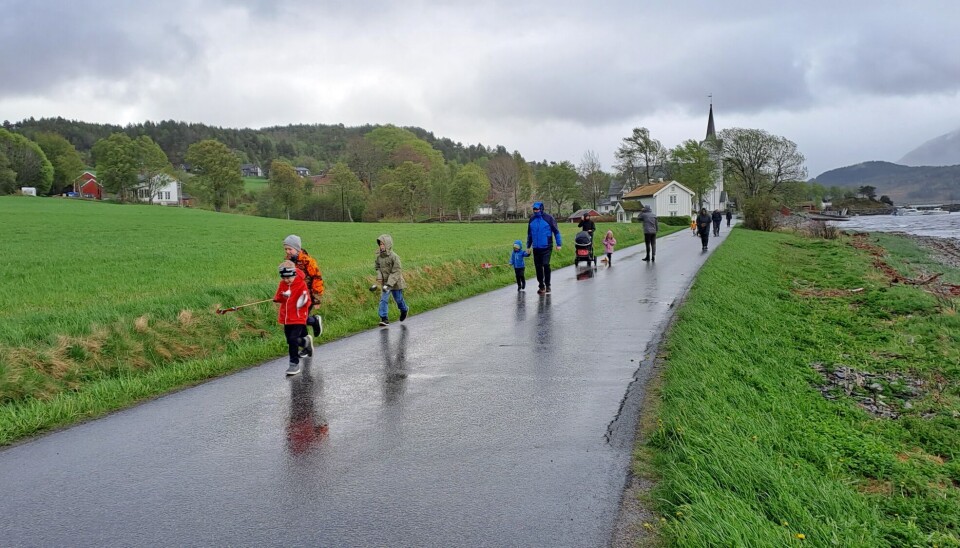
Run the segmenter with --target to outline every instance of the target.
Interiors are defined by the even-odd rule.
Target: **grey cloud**
[[[0,58],[0,74],[12,76],[0,79],[0,95],[42,94],[64,83],[83,78],[108,81],[120,80],[138,72],[168,73],[189,72],[188,61],[197,59],[200,49],[196,41],[178,24],[164,20],[165,7],[160,3],[154,3],[148,8],[120,1],[94,3],[66,2],[14,2],[0,30],[0,50],[5,52]]]

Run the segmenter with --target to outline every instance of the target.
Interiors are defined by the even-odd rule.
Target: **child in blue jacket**
[[[510,260],[510,264],[514,267],[516,277],[516,281],[518,288],[518,292],[525,290],[525,257],[531,256],[531,253],[523,249],[523,242],[520,240],[516,240],[513,245],[513,249]]]

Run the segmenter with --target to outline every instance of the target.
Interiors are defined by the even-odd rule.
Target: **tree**
[[[615,154],[618,164],[615,166],[631,188],[648,183],[653,177],[653,169],[664,164],[666,160],[667,152],[663,145],[658,140],[651,138],[649,130],[645,127],[633,128],[631,136],[624,138],[621,145]]]
[[[583,198],[596,210],[600,200],[606,193],[609,187],[609,176],[603,172],[599,157],[593,150],[587,150],[583,156],[577,170],[581,180],[581,188],[583,192]]]
[[[709,148],[696,140],[690,139],[670,150],[669,156],[673,178],[694,192],[698,204],[702,204],[704,195],[715,186],[714,174],[716,169],[716,163],[713,159]]]
[[[143,135],[131,142],[131,150],[137,175],[137,188],[147,195],[149,204],[152,204],[158,190],[167,184],[173,178],[173,169],[164,151],[149,136]]]
[[[893,206],[894,204],[890,197],[886,195],[881,195],[880,199],[878,200],[882,203],[884,203],[890,206]]]
[[[427,171],[421,164],[406,161],[393,169],[386,170],[383,175],[384,183],[378,189],[382,195],[394,203],[397,209],[409,214],[412,222],[416,222],[416,213],[422,203],[423,197],[428,193]]]
[[[538,184],[538,193],[540,197],[556,206],[554,212],[559,213],[565,203],[575,198],[579,192],[577,184],[578,175],[573,165],[567,161],[553,163],[539,172],[537,176]]]
[[[533,170],[527,161],[521,156],[519,152],[514,152],[513,157],[518,169],[519,177],[516,192],[514,196],[514,207],[516,212],[521,211],[520,203],[527,203],[532,195],[535,184],[535,180]]]
[[[192,165],[192,170],[195,176],[194,180],[200,188],[209,195],[216,211],[220,212],[230,193],[239,192],[243,187],[239,158],[231,152],[227,146],[213,139],[208,139],[193,144],[187,149],[186,161]]]
[[[486,173],[490,186],[492,199],[497,203],[504,219],[506,219],[508,210],[511,203],[515,203],[516,192],[519,186],[520,178],[520,172],[513,157],[507,153],[495,157],[486,164]]]
[[[876,196],[876,187],[868,185],[858,187],[858,193],[863,196],[870,200],[874,200]]]
[[[15,191],[16,187],[16,173],[10,166],[10,162],[1,148],[0,151],[0,195],[9,194]]]
[[[807,176],[803,156],[797,149],[796,144],[783,137],[775,136],[758,129],[729,128],[720,132],[722,144],[725,178],[742,194],[749,197],[772,193],[784,182],[802,180]]]
[[[362,205],[364,197],[364,188],[362,183],[355,173],[343,162],[338,162],[329,170],[330,184],[339,194],[340,216],[340,220],[353,222],[353,217],[352,212],[358,205]]]
[[[116,194],[120,202],[124,202],[127,197],[127,193],[136,186],[137,178],[137,167],[133,141],[126,133],[113,133],[109,137],[97,141],[92,150],[96,165],[98,181],[106,191]]]
[[[80,154],[71,143],[59,134],[48,132],[40,132],[35,135],[35,140],[49,160],[53,168],[53,177],[50,194],[59,194],[72,185],[75,180],[79,177],[85,168],[85,164]]]
[[[292,165],[287,162],[275,159],[271,164],[270,169],[269,189],[274,198],[275,202],[283,207],[287,219],[289,220],[291,211],[302,203],[304,196],[304,180],[296,171]]]
[[[9,194],[16,191],[20,187],[35,187],[40,194],[47,193],[51,186],[53,179],[53,167],[40,147],[36,143],[17,133],[12,133],[4,129],[0,129],[0,153],[4,154],[8,163],[8,168],[16,174],[13,185],[7,184],[7,188],[0,188],[0,193]]]
[[[450,194],[451,204],[457,211],[458,221],[462,222],[462,217],[464,212],[471,214],[490,193],[490,184],[484,169],[475,163],[471,162],[461,168],[455,175]]]

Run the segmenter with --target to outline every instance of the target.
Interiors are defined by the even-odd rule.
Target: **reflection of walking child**
[[[513,249],[510,260],[510,264],[514,267],[518,292],[525,290],[525,257],[531,256],[531,253],[523,249],[523,242],[520,240],[516,240],[513,245]]]
[[[400,322],[404,321],[408,313],[408,308],[403,296],[403,290],[406,286],[402,273],[401,262],[399,257],[393,250],[392,236],[383,233],[377,240],[379,250],[375,262],[378,284],[383,289],[378,311],[380,318],[379,326],[389,326],[388,315],[389,301],[391,294],[400,312]]]
[[[284,261],[279,266],[281,281],[272,301],[279,303],[278,322],[284,326],[284,331],[288,346],[290,360],[286,375],[294,375],[300,373],[301,369],[299,352],[302,347],[305,351],[307,356],[312,356],[313,350],[312,337],[308,335],[306,326],[308,313],[311,304],[310,295],[305,282],[303,272],[291,261]]]
[[[608,230],[602,242],[603,243],[606,256],[608,264],[608,266],[612,266],[612,255],[616,241],[612,232],[612,230]]]

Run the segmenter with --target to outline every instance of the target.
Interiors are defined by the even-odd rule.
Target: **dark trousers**
[[[551,270],[550,269],[550,261],[552,252],[552,248],[533,248],[533,256],[539,288],[550,287]]]
[[[290,363],[299,363],[299,349],[306,346],[306,342],[307,330],[306,325],[298,324],[293,324],[289,325],[284,325],[284,332],[288,346]]]
[[[731,223],[731,218],[729,217],[727,218],[726,219],[726,226],[729,227]]]
[[[703,248],[707,248],[710,234],[709,228],[701,229],[699,234],[701,239],[702,245]]]
[[[519,290],[525,288],[525,267],[520,267],[515,269],[516,282]]]
[[[714,221],[713,222],[713,232],[715,236],[719,236],[720,224],[720,220],[716,220]]]
[[[612,265],[612,253],[606,253],[607,261],[608,261],[608,265]]]
[[[646,253],[647,257],[655,256],[656,250],[656,234],[654,233],[651,234],[645,233],[644,238]]]

